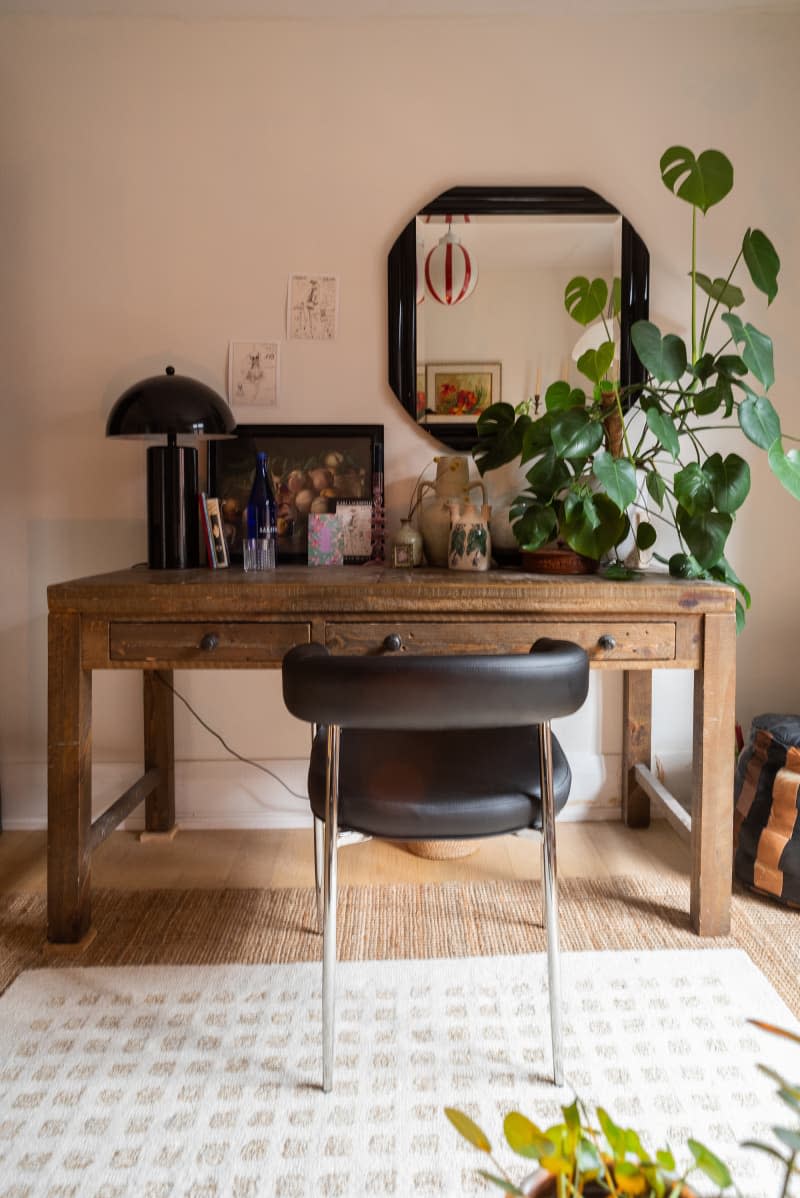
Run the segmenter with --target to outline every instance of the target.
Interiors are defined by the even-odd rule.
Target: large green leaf
[[[558,519],[553,507],[530,500],[512,505],[510,517],[515,538],[522,547],[533,550],[547,544],[553,537],[558,526]]]
[[[703,472],[710,481],[713,493],[714,503],[718,511],[725,513],[733,513],[743,504],[750,490],[750,471],[747,462],[735,453],[729,454],[724,460],[719,453],[715,453],[704,463]]]
[[[577,362],[578,370],[594,383],[600,383],[606,376],[613,361],[615,349],[613,341],[603,342],[597,349],[591,348],[586,350],[579,358]]]
[[[609,497],[622,513],[635,501],[637,490],[636,474],[633,465],[626,459],[616,458],[606,450],[596,455],[593,464],[593,472]]]
[[[730,393],[730,387],[723,379],[722,383],[718,382],[711,386],[691,395],[693,409],[699,416],[708,415],[717,410]]]
[[[637,321],[632,326],[631,337],[635,350],[641,361],[652,377],[661,382],[677,381],[687,369],[687,357],[685,345],[679,336],[668,334],[662,338],[661,333],[656,325],[648,321]]]
[[[641,551],[645,551],[651,548],[655,543],[657,539],[657,533],[655,527],[650,523],[644,520],[637,524],[635,538],[637,546]]]
[[[693,462],[675,474],[673,482],[675,497],[683,508],[692,515],[710,511],[714,505],[714,501],[711,483],[699,463]]]
[[[554,413],[552,417],[552,425],[551,436],[553,445],[560,456],[568,459],[588,456],[599,448],[603,440],[603,425],[596,421],[591,421],[585,410],[579,409],[571,409],[566,411]]]
[[[624,539],[629,529],[629,520],[606,495],[584,495],[569,517],[562,520],[560,531],[563,538],[576,552],[598,560]]]
[[[587,325],[604,313],[608,299],[608,286],[602,278],[591,280],[583,276],[577,276],[569,281],[565,289],[564,300],[566,310],[581,325]]]
[[[678,434],[671,417],[654,407],[647,410],[646,415],[646,420],[649,428],[658,441],[671,455],[675,459],[679,457],[680,447]]]
[[[646,479],[646,486],[649,494],[659,508],[663,508],[664,499],[666,494],[666,484],[661,476],[654,471],[648,471]]]
[[[697,1167],[716,1185],[723,1189],[730,1187],[733,1183],[730,1173],[726,1165],[713,1153],[701,1143],[689,1137],[687,1144],[694,1157]]]
[[[742,357],[748,368],[767,391],[774,381],[773,347],[771,338],[757,329],[750,323],[744,324],[739,316],[734,313],[725,313],[721,319],[727,324],[737,345],[743,346]]]
[[[523,465],[543,452],[551,445],[552,413],[547,413],[527,425],[523,433],[520,461]]]
[[[718,355],[715,361],[715,367],[718,373],[726,378],[735,379],[736,376],[743,376],[747,374],[747,367],[741,356],[731,353],[727,353]]]
[[[515,459],[520,455],[526,426],[531,423],[528,416],[517,417],[511,404],[501,403],[492,405],[479,416],[477,423],[478,441],[473,450],[473,456],[479,471],[482,475]]]
[[[724,278],[717,277],[713,280],[708,276],[698,271],[695,275],[696,282],[699,288],[713,300],[730,309],[742,305],[745,299],[744,294],[740,288],[730,283]]]
[[[586,396],[584,391],[579,388],[572,388],[568,382],[560,380],[549,385],[544,396],[545,407],[547,411],[565,410],[574,407],[584,407],[586,403]]]
[[[552,1140],[548,1139],[540,1129],[525,1116],[515,1110],[505,1115],[504,1124],[504,1134],[509,1145],[514,1152],[527,1159],[539,1159],[552,1153],[556,1147]]]
[[[749,609],[751,605],[751,595],[748,589],[735,572],[725,557],[724,557],[708,572],[714,579],[725,582],[734,586],[738,589],[744,600],[746,607]]]
[[[548,501],[559,491],[563,489],[571,479],[571,473],[564,460],[556,455],[555,449],[551,446],[536,462],[526,475],[531,490],[538,498]]]
[[[690,555],[683,553],[676,553],[671,556],[668,563],[670,576],[688,579],[704,578],[708,572]]]
[[[732,517],[728,514],[713,512],[691,514],[679,506],[677,510],[678,527],[692,554],[699,564],[707,569],[716,564],[723,555],[726,541],[732,526]]]
[[[781,435],[780,419],[771,402],[764,396],[750,396],[739,405],[738,414],[739,424],[746,437],[753,443],[763,449],[768,450]]]
[[[660,160],[662,180],[673,194],[698,208],[704,213],[711,207],[720,202],[731,190],[733,183],[733,167],[725,155],[715,150],[704,150],[697,158],[687,147],[673,146],[666,150]]]
[[[742,248],[744,258],[752,280],[756,287],[767,295],[769,305],[778,293],[777,277],[780,267],[780,260],[769,238],[760,230],[748,229],[744,236]]]
[[[458,1109],[445,1107],[443,1112],[462,1137],[479,1150],[487,1153],[491,1153],[491,1144],[482,1130],[465,1114]]]
[[[785,453],[781,443],[778,439],[770,448],[768,454],[768,459],[770,467],[781,483],[796,499],[800,499],[800,451],[794,448]]]

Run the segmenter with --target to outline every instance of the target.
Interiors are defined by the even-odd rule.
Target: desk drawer
[[[643,662],[674,661],[676,654],[676,630],[674,622],[625,623],[617,621],[568,622],[542,621],[470,621],[461,623],[451,621],[358,623],[337,622],[326,625],[326,645],[334,652],[349,654],[371,654],[402,651],[421,654],[455,653],[527,652],[538,637],[571,640],[585,648],[593,664],[618,661]]]
[[[157,661],[165,666],[196,667],[217,667],[221,665],[270,664],[278,665],[287,651],[295,645],[310,643],[310,624],[301,622],[287,623],[209,622],[158,623],[114,622],[109,626],[109,658],[112,663],[136,664]]]

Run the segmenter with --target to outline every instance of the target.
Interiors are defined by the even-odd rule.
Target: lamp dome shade
[[[235,420],[231,410],[221,396],[205,384],[187,376],[176,374],[172,366],[168,366],[164,374],[146,378],[127,389],[115,403],[108,417],[105,435],[133,438],[149,438],[162,435],[185,435],[207,438],[229,437],[235,431]]]
[[[440,303],[450,306],[460,303],[471,295],[477,283],[477,266],[456,235],[449,231],[428,254],[425,265],[425,277],[428,290],[432,297]]]

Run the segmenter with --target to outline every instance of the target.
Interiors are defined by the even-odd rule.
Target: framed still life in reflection
[[[427,363],[425,377],[425,396],[426,408],[424,418],[426,424],[442,421],[476,419],[486,408],[501,401],[501,364],[497,362],[473,362],[469,363]]]
[[[346,541],[344,561],[349,562],[368,561],[373,548],[364,535],[363,507],[371,513],[378,489],[383,503],[383,425],[299,425],[237,425],[235,438],[210,441],[208,463],[209,490],[218,497],[230,561],[240,563],[242,559],[242,523],[252,487],[257,452],[264,451],[268,456],[268,467],[277,507],[277,563],[307,563],[309,515],[341,512],[343,526],[351,523],[350,505],[362,508],[356,521],[359,533]]]

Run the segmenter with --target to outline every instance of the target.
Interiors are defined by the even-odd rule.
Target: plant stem
[[[709,315],[708,312],[708,303],[706,307],[706,314],[701,331],[701,341],[700,352],[703,352],[711,324],[721,301],[717,299]],[[726,287],[729,283],[742,256],[742,252],[741,248],[725,281]]]
[[[692,236],[691,259],[691,325],[692,347],[692,365],[696,365],[697,357],[696,324],[696,220],[697,210],[696,205],[692,204]]]
[[[781,1198],[788,1198],[789,1192],[789,1184],[792,1174],[795,1170],[795,1162],[797,1154],[793,1153],[790,1159],[787,1163],[787,1170],[785,1179],[781,1194]]]

